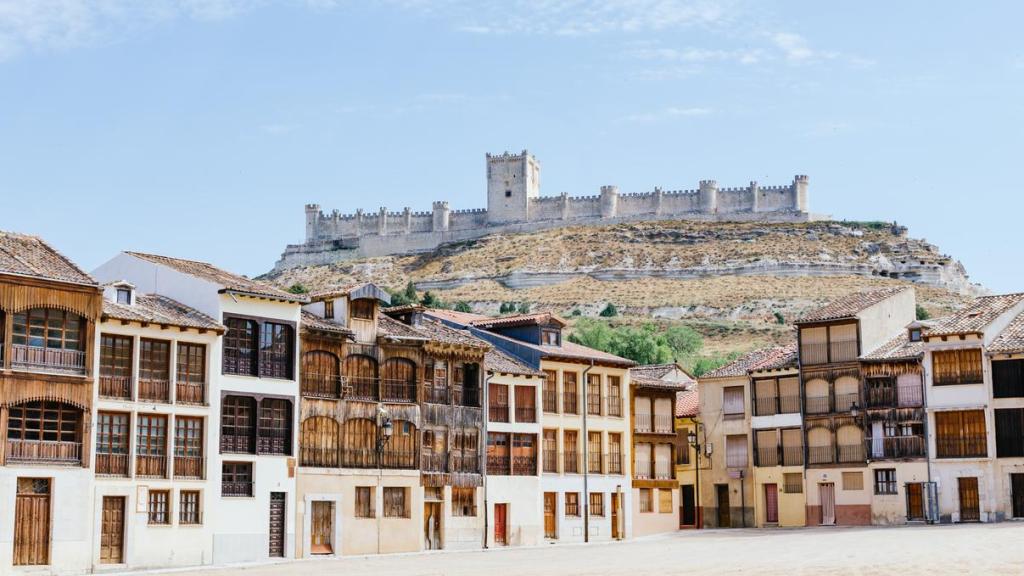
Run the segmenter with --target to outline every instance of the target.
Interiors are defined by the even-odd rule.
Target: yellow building
[[[694,529],[702,527],[702,511],[696,496],[699,489],[698,464],[698,453],[696,447],[691,444],[689,436],[692,430],[695,440],[701,436],[699,417],[699,394],[696,384],[689,389],[677,394],[675,408],[676,423],[675,423],[679,448],[675,464],[676,478],[679,485],[679,529]]]

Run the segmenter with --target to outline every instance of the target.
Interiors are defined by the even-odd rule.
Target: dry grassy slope
[[[496,313],[501,301],[527,301],[536,309],[550,310],[566,315],[578,307],[585,316],[595,315],[609,301],[621,308],[624,322],[655,318],[662,322],[683,321],[703,332],[712,350],[729,350],[788,339],[790,330],[775,323],[775,311],[791,321],[804,311],[843,294],[898,282],[884,278],[845,276],[718,276],[689,280],[652,278],[612,281],[595,280],[583,273],[605,269],[668,270],[696,267],[730,267],[762,262],[871,264],[881,258],[943,262],[949,260],[933,246],[880,227],[824,222],[795,224],[700,223],[674,221],[593,227],[577,227],[520,235],[494,235],[474,241],[445,246],[431,254],[384,257],[288,271],[268,278],[285,287],[298,282],[313,290],[358,279],[398,288],[410,279],[416,282],[461,279],[462,285],[438,293],[445,301],[465,300],[481,313]],[[580,273],[563,282],[513,291],[494,280],[512,272]],[[942,314],[960,305],[965,299],[942,288],[918,287],[918,299],[934,314]]]

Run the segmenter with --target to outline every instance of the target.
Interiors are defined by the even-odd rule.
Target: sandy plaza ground
[[[440,552],[369,557],[318,559],[271,564],[184,571],[205,576],[336,575],[359,574],[365,576],[506,576],[627,575],[634,576],[684,574],[856,575],[865,576],[896,574],[904,576],[955,574],[1024,574],[1024,523],[970,525],[762,530],[702,530],[643,538],[627,542],[584,545],[566,545],[459,552]]]

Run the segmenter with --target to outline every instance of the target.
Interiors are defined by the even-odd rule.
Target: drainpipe
[[[488,549],[489,523],[489,507],[487,485],[487,467],[486,448],[488,440],[489,404],[489,383],[493,376],[493,373],[487,372],[487,376],[484,380],[482,396],[483,438],[485,442],[485,456],[483,464],[483,492],[484,514],[483,549]]]
[[[589,502],[589,439],[587,422],[588,420],[587,378],[588,374],[594,367],[594,362],[592,358],[590,365],[584,371],[582,376],[583,424],[582,429],[583,441],[583,489],[584,523],[584,539],[585,543],[589,543],[589,521],[590,517]]]
[[[929,456],[930,434],[928,423],[927,380],[924,364],[924,352],[918,362],[920,368],[922,400],[923,419],[922,432],[924,436],[924,441],[926,468],[927,477],[922,489],[922,500],[925,507],[925,519],[927,524],[938,523],[938,518],[933,522],[933,517],[929,508],[930,504],[929,497],[931,493],[930,486],[932,481],[931,468],[931,457]],[[935,490],[936,500],[938,499],[937,489]]]

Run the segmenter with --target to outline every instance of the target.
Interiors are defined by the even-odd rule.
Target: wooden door
[[[694,486],[690,484],[681,486],[681,499],[680,526],[692,527],[696,526],[696,512]]]
[[[285,553],[285,527],[286,495],[282,492],[270,492],[269,519],[269,557],[284,557]]]
[[[619,528],[620,520],[620,500],[619,495],[616,491],[611,494],[611,523],[612,539],[621,539],[622,536]]]
[[[334,512],[334,503],[327,501],[313,501],[311,507],[311,531],[310,550],[311,554],[333,554],[333,549],[332,541]]]
[[[494,538],[495,544],[504,546],[508,544],[507,535],[507,504],[503,503],[497,503],[494,508]]]
[[[819,495],[821,512],[820,525],[835,525],[836,521],[835,512],[835,506],[834,483],[821,483],[819,486]]]
[[[975,477],[962,477],[958,479],[958,489],[960,504],[960,522],[975,522],[980,520],[980,505],[978,487],[978,479]]]
[[[124,564],[124,527],[125,497],[109,496],[103,496],[102,503],[101,538],[100,563],[105,564]]]
[[[718,527],[723,528],[731,527],[731,521],[729,495],[729,489],[728,485],[722,484],[716,485],[717,507],[717,513]]]
[[[18,478],[15,517],[14,550],[13,565],[49,565],[50,531],[50,479]]]
[[[425,548],[428,550],[435,550],[442,549],[441,524],[442,506],[441,502],[424,502],[424,536]]]
[[[777,484],[764,484],[765,510],[765,522],[771,524],[778,524],[778,489]]]
[[[1012,512],[1014,518],[1020,518],[1024,517],[1024,474],[1017,473],[1011,474]]]
[[[544,526],[545,538],[553,539],[557,537],[557,498],[555,492],[544,492]]]
[[[923,486],[921,483],[909,483],[906,485],[907,501],[907,514],[908,520],[921,520],[925,519],[924,509]]]

